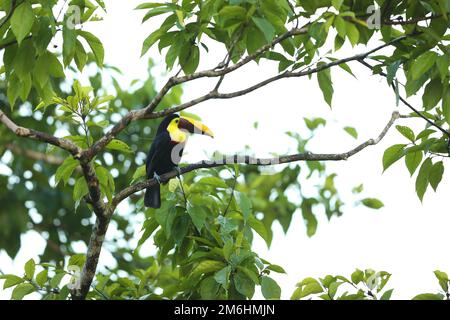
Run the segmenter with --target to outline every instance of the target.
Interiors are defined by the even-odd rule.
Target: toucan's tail
[[[160,186],[158,183],[157,185],[147,188],[145,193],[144,202],[145,206],[148,207],[155,208],[159,208],[161,207],[160,190]]]

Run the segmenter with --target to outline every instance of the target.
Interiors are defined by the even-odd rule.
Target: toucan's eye
[[[178,119],[174,122],[178,123],[180,121]]]

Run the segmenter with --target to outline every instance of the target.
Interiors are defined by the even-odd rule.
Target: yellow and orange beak
[[[183,129],[191,133],[195,134],[199,134],[206,135],[214,139],[214,135],[212,131],[205,125],[199,121],[192,118],[186,117],[181,115],[179,121],[178,125],[179,129]]]

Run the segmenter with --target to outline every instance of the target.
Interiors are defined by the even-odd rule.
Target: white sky
[[[349,199],[343,216],[328,222],[324,216],[319,216],[319,226],[315,237],[308,238],[300,211],[294,215],[289,232],[285,236],[278,223],[274,223],[274,238],[269,250],[263,240],[256,236],[254,249],[260,256],[285,268],[287,275],[272,274],[282,288],[282,298],[289,298],[297,282],[308,276],[319,277],[329,274],[350,276],[355,268],[371,268],[393,273],[388,288],[395,288],[393,298],[408,299],[419,293],[434,292],[440,289],[432,271],[437,269],[450,272],[450,257],[447,253],[450,215],[445,209],[447,202],[444,197],[450,190],[447,172],[436,194],[429,190],[422,205],[417,198],[414,185],[415,179],[411,179],[403,163],[397,163],[382,175],[381,157],[385,149],[394,144],[407,142],[396,130],[391,130],[379,145],[369,148],[345,162],[328,163],[328,168],[338,174],[337,183],[344,199],[348,199],[352,187],[364,182],[365,190],[361,197],[375,197],[384,201],[385,207],[377,211],[360,206],[354,207]],[[209,101],[188,110],[200,116],[216,135],[215,141],[201,137],[192,137],[184,162],[204,159],[200,146],[208,153],[217,150],[229,154],[239,152],[248,144],[256,156],[265,156],[273,152],[285,154],[295,147],[284,132],[289,131],[298,132],[303,125],[303,117],[325,117],[330,124],[318,134],[310,146],[310,151],[328,153],[347,151],[365,140],[377,137],[396,108],[392,92],[383,79],[372,75],[354,62],[351,66],[358,80],[338,69],[333,69],[334,94],[332,111],[325,103],[315,78],[311,81],[306,78],[283,80],[246,96],[230,100]],[[103,22],[95,23],[87,28],[99,36],[105,47],[106,62],[118,67],[125,73],[121,81],[124,85],[136,78],[144,79],[147,75],[147,56],[140,58],[141,45],[146,36],[158,26],[157,22],[141,23],[142,12],[132,10],[140,1],[117,1],[107,0],[108,14]],[[276,72],[276,66],[267,62],[258,66],[254,62],[227,79],[221,88],[224,93],[245,87]],[[43,249],[44,241],[35,233],[29,232],[22,239],[22,248],[14,263],[0,251],[0,263],[2,271],[20,274],[24,263],[32,256],[36,257]],[[205,93],[215,85],[209,79],[190,83],[184,87],[184,102]],[[211,46],[207,57],[203,56],[201,69],[217,65],[224,53],[219,46]],[[364,51],[363,47],[354,48],[348,47],[337,53],[334,57],[343,57]],[[346,126],[353,126],[358,130],[359,136],[357,142],[341,129]],[[414,120],[400,120],[404,123],[419,129],[423,124]],[[156,49],[149,52],[154,60],[161,61],[161,57]],[[415,97],[408,100],[420,108],[422,99]],[[0,292],[0,298],[9,298],[9,292]],[[254,131],[252,124],[259,121],[259,131]],[[402,113],[409,112],[405,107],[399,107]],[[262,297],[258,291],[254,298]]]

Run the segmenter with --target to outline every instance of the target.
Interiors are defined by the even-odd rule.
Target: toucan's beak
[[[205,125],[199,121],[191,118],[182,116],[180,119],[178,126],[181,129],[187,130],[188,132],[196,134],[200,134],[209,136],[214,139],[214,135],[212,131]]]

